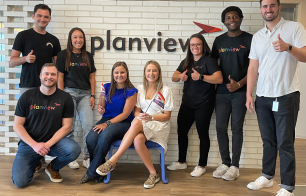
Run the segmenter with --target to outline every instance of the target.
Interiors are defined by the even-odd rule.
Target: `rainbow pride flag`
[[[163,93],[158,92],[157,96],[156,97],[153,101],[155,103],[160,106],[160,107],[164,109],[165,101],[165,99],[163,95],[161,94]]]
[[[102,82],[101,84],[101,94],[100,94],[106,101],[106,95],[105,88]]]

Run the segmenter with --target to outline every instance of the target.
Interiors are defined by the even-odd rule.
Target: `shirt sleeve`
[[[184,69],[183,71],[183,67],[184,61],[185,59],[182,61],[181,62],[177,69],[175,70],[180,72],[181,72],[181,73],[185,71]]]
[[[58,54],[61,50],[61,48],[59,40],[55,37],[55,43],[53,52],[53,56],[57,56]]]
[[[90,73],[92,73],[96,72],[96,69],[94,63],[94,59],[92,55],[88,52],[87,53],[90,61],[91,69]]]
[[[294,36],[295,36],[294,46],[298,48],[301,48],[306,46],[306,32],[304,26],[300,23],[298,23],[298,25]]]
[[[66,59],[64,55],[64,54],[66,51],[64,50],[60,52],[59,53],[57,57],[56,66],[59,72],[64,73],[65,71],[65,63]]]
[[[129,88],[126,93],[126,98],[133,96],[134,94],[138,92],[139,91],[135,88]]]
[[[255,44],[256,44],[255,35],[252,37],[251,47],[249,55],[249,59],[258,60],[259,59],[256,53]]]
[[[22,94],[18,101],[16,107],[14,116],[15,115],[21,117],[26,117],[26,111],[27,105],[26,96],[27,92],[26,92]]]
[[[66,99],[65,101],[63,113],[63,118],[73,118],[74,116],[74,105],[72,97],[67,93],[68,94]]]
[[[141,108],[140,99],[141,95],[143,92],[143,85],[138,85],[140,86],[137,86],[138,93],[137,96],[136,107]]]
[[[170,87],[167,87],[165,90],[164,94],[165,102],[164,111],[172,111],[174,108],[174,99],[172,91]]]
[[[12,49],[22,52],[23,51],[24,43],[24,38],[22,34],[24,33],[20,32],[19,32],[16,37],[14,41],[14,43]]]
[[[219,59],[219,53],[217,47],[217,38],[216,38],[213,44],[212,49],[210,56],[215,59]]]
[[[216,71],[220,71],[220,69],[215,59],[214,59],[210,57],[208,57],[206,63],[207,70],[210,75],[214,74]]]

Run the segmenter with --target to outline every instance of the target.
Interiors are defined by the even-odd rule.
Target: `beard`
[[[57,81],[52,81],[54,82],[49,84],[43,80],[41,80],[41,84],[44,86],[48,88],[52,88],[57,85]]]
[[[269,19],[267,18],[266,18],[265,14],[263,15],[262,16],[265,21],[269,22],[273,21],[279,16],[279,12],[278,11],[274,13],[276,15],[271,16],[273,17]]]

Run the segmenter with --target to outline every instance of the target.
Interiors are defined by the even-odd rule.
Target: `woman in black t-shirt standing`
[[[83,153],[84,157],[83,166],[87,168],[89,167],[90,160],[89,159],[89,154],[86,145],[86,137],[88,133],[94,125],[94,118],[93,111],[95,104],[95,73],[96,69],[94,65],[93,57],[90,53],[86,51],[86,42],[85,35],[82,29],[76,27],[70,30],[66,49],[59,52],[57,61],[58,75],[58,88],[67,92],[72,96],[74,102],[75,112],[72,129],[70,134],[67,136],[73,138],[74,136],[74,125],[75,121],[76,111],[78,111],[79,119],[81,123],[83,131]],[[80,167],[76,160],[72,162],[67,165],[72,169],[76,169]]]
[[[170,170],[187,169],[186,159],[188,144],[188,133],[195,120],[196,126],[200,141],[200,154],[198,166],[196,166],[190,175],[196,177],[203,175],[206,171],[205,167],[207,164],[207,159],[210,146],[209,131],[210,120],[214,109],[215,95],[215,84],[221,84],[223,80],[221,72],[215,60],[209,57],[210,49],[204,37],[200,34],[195,34],[190,37],[190,43],[188,49],[186,58],[182,61],[172,77],[172,81],[177,82],[182,81],[184,82],[182,102],[179,111],[177,119],[178,130],[179,157],[178,161],[173,163],[166,168]]]

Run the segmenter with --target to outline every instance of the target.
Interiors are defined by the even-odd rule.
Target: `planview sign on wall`
[[[176,50],[177,42],[180,46],[184,53],[189,43],[189,37],[185,42],[180,38],[178,38],[178,41],[176,39],[172,38],[167,38],[162,44],[162,39],[160,38],[153,38],[150,40],[147,38],[143,38],[143,41],[148,51],[152,51],[151,50],[157,39],[157,51],[161,51],[162,47],[168,52],[175,52]],[[134,43],[137,43],[137,50],[141,52],[142,46],[142,40],[139,38],[132,38],[116,37],[112,40],[111,39],[111,30],[107,30],[106,37],[106,49],[110,51],[111,45],[111,41],[112,41],[112,45],[115,50],[120,51],[125,51],[127,50],[126,43],[127,38],[128,40],[128,50],[131,51]],[[94,36],[96,37],[91,37],[91,51],[92,55],[94,55],[96,50],[100,50],[104,47],[105,43],[102,37],[98,36]],[[194,22],[194,24],[195,24],[203,30],[199,32],[201,34],[222,31],[220,28],[218,28],[206,25],[200,23]],[[159,31],[156,35],[160,36],[163,34]],[[98,42],[98,46],[94,46],[96,41]]]

